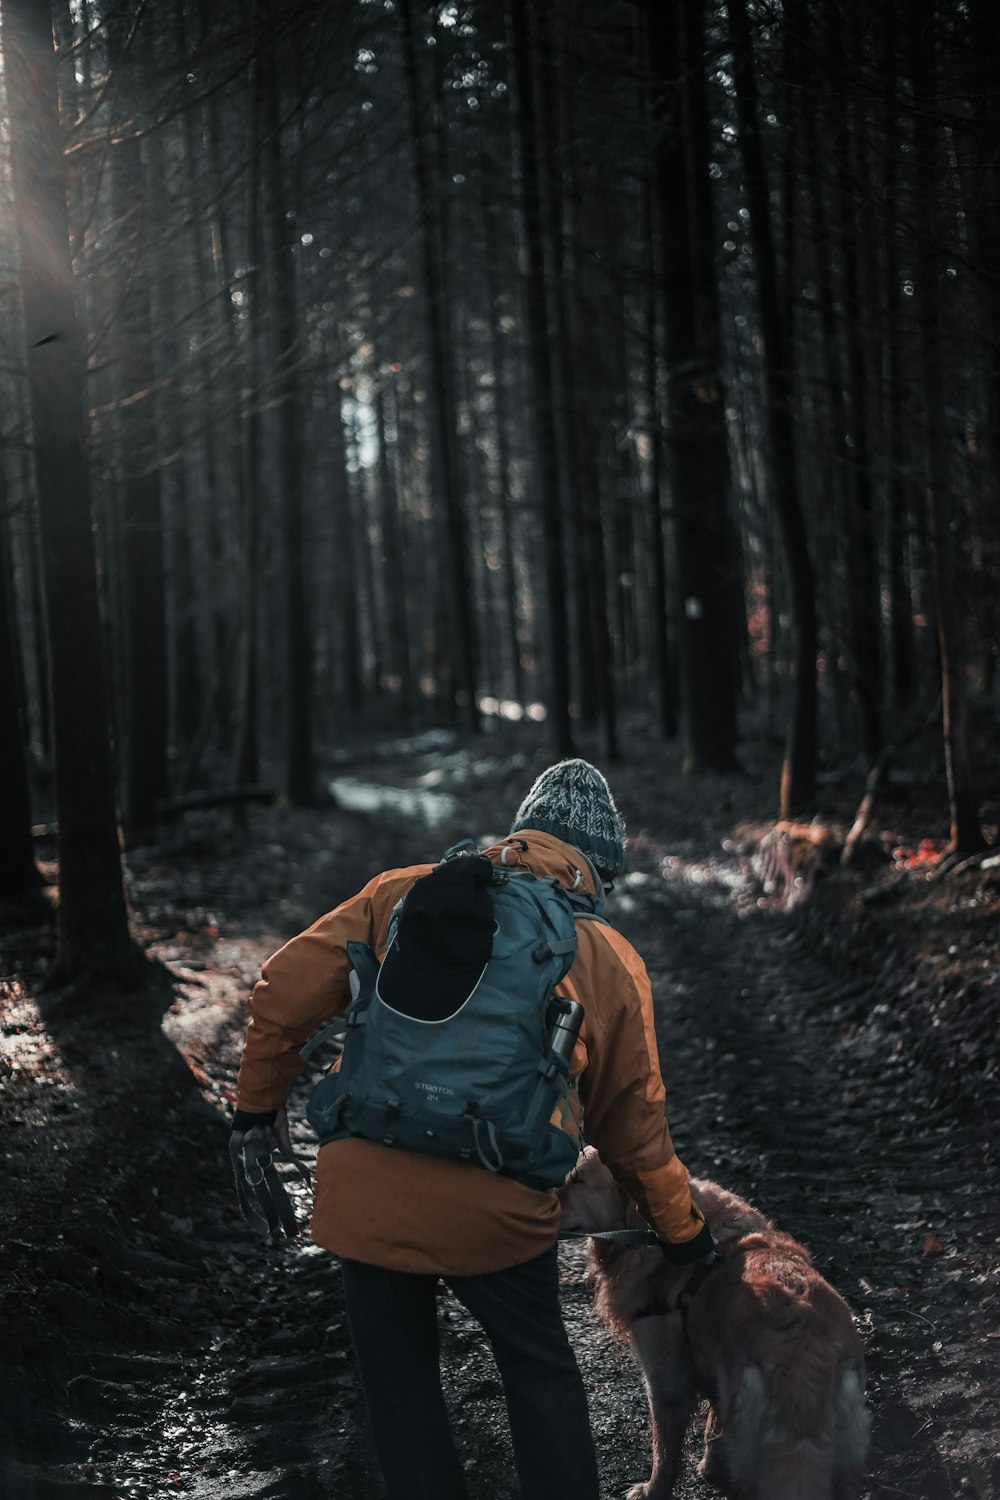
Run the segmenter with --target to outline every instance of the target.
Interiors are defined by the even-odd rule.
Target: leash
[[[568,1231],[558,1235],[558,1241],[568,1241],[590,1239],[612,1242],[624,1245],[635,1245],[654,1246],[660,1243],[659,1238],[652,1229],[632,1229],[616,1231]]]

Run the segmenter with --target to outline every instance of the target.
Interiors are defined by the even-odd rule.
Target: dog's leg
[[[681,1313],[641,1317],[631,1327],[632,1348],[643,1372],[650,1412],[653,1465],[649,1480],[629,1490],[627,1500],[670,1500],[677,1479],[685,1434],[697,1403],[692,1360],[684,1335]]]
[[[698,1471],[707,1482],[722,1487],[728,1484],[729,1476],[725,1459],[724,1430],[723,1425],[714,1407],[709,1407],[704,1433],[704,1451],[702,1459],[698,1466]]]

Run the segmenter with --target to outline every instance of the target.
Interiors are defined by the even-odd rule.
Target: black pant
[[[442,1278],[483,1328],[491,1344],[504,1387],[523,1500],[551,1500],[563,1492],[578,1500],[599,1500],[596,1460],[581,1376],[563,1324],[559,1305],[557,1257],[555,1247],[533,1260],[502,1271],[473,1276]],[[391,1500],[467,1500],[465,1480],[449,1428],[440,1378],[435,1276],[397,1272],[346,1259],[342,1263],[346,1308],[377,1454]]]

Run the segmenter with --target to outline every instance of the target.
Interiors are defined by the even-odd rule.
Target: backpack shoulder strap
[[[593,920],[608,926],[607,920],[603,913],[603,897],[595,894],[566,891],[566,895],[573,909],[573,915],[576,920]]]
[[[379,967],[375,952],[369,944],[351,940],[346,944],[346,951],[351,967],[349,979],[352,999],[347,1011],[337,1016],[314,1032],[300,1052],[300,1060],[307,1062],[328,1043],[341,1041],[350,1027],[364,1024],[367,1018],[367,1009],[374,996]]]

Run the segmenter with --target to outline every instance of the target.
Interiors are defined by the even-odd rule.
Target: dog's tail
[[[745,1492],[753,1493],[759,1466],[761,1440],[767,1428],[770,1400],[763,1372],[756,1365],[746,1365],[739,1372],[730,1398],[725,1390],[720,1390],[720,1405],[727,1413],[723,1431],[725,1441],[726,1465],[733,1484]]]
[[[808,1422],[796,1421],[791,1403],[775,1399],[774,1380],[769,1382],[759,1367],[751,1365],[740,1371],[725,1433],[727,1461],[733,1483],[758,1500],[831,1500],[831,1495],[848,1493],[861,1479],[867,1454],[870,1418],[863,1401],[863,1371],[850,1365],[834,1375],[824,1401],[818,1388],[805,1403],[815,1407]],[[832,1404],[833,1424],[828,1420]]]
[[[848,1493],[859,1485],[866,1466],[871,1426],[871,1417],[864,1400],[864,1364],[847,1366],[842,1372],[834,1394],[834,1409],[836,1428],[836,1446],[835,1463],[836,1477],[842,1493]]]

